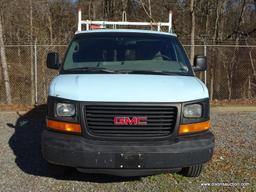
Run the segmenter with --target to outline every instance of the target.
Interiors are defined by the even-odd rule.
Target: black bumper
[[[81,136],[63,134],[44,130],[42,137],[42,152],[45,159],[49,162],[55,164],[74,167],[81,171],[95,173],[105,173],[121,175],[127,175],[126,172],[130,175],[145,173],[153,171],[158,172],[162,170],[175,170],[180,168],[198,164],[202,164],[210,160],[213,154],[214,142],[214,137],[212,133],[208,132],[179,138],[174,141],[154,141],[142,143],[130,142],[88,140]]]

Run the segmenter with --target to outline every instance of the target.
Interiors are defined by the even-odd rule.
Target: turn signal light
[[[198,132],[208,130],[210,127],[210,120],[208,121],[197,123],[188,124],[180,125],[179,132],[180,135],[190,133]]]
[[[47,127],[54,130],[66,132],[75,133],[81,133],[81,128],[80,124],[72,123],[63,122],[51,120],[47,120]]]

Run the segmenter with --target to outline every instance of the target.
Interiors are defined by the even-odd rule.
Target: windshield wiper
[[[176,72],[162,71],[157,71],[141,70],[117,70],[119,71],[115,71],[119,73],[132,74],[148,74],[163,75],[183,75],[183,73]]]
[[[124,70],[126,69],[120,70],[110,70],[105,68],[97,67],[82,67],[80,68],[76,68],[65,70],[67,72],[97,72],[104,73],[121,74],[146,74],[163,75],[184,75],[184,73],[180,72],[176,72],[162,71],[158,71],[140,70]]]
[[[78,71],[82,72],[80,71],[85,72],[96,72],[111,73],[116,73],[116,71],[110,70],[105,68],[97,67],[82,67],[80,68],[75,68],[66,70],[66,71],[73,72],[80,72]]]

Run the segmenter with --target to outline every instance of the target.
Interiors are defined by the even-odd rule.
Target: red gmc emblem
[[[130,117],[132,118],[128,117],[114,117],[114,125],[147,125],[147,117]]]

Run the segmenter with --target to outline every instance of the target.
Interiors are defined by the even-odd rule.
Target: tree
[[[235,47],[233,53],[233,55],[230,62],[226,63],[224,61],[224,66],[226,74],[228,86],[228,99],[230,100],[232,97],[233,89],[232,89],[234,77],[234,74],[237,69],[238,65],[237,56],[239,52],[239,45],[240,35],[239,33],[241,24],[243,20],[246,4],[246,0],[243,0],[242,4],[241,5],[241,11],[240,11],[238,19],[236,23],[234,31],[235,39]]]
[[[3,37],[3,30],[1,18],[0,16],[0,51],[2,67],[3,76],[5,88],[6,94],[6,100],[7,104],[11,104],[12,102],[11,94],[10,83],[8,69],[7,61],[5,51],[5,49]]]

